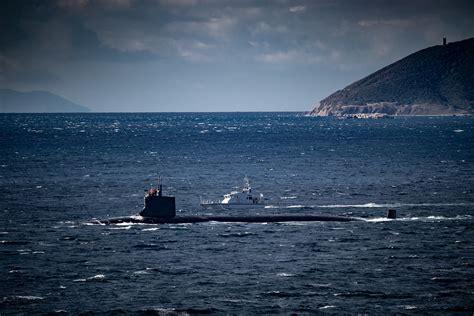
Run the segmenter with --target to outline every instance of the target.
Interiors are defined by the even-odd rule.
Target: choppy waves
[[[474,120],[465,117],[397,118],[390,120],[344,120],[308,117],[292,113],[92,113],[84,114],[0,115],[0,256],[1,260],[0,313],[5,314],[188,314],[376,314],[472,314],[474,215]],[[143,190],[156,185],[161,174],[167,194],[175,196],[180,215],[215,214],[322,214],[360,217],[364,222],[266,223],[139,224],[101,225],[90,220],[137,214],[143,207]],[[201,210],[198,197],[215,199],[235,189],[245,175],[250,177],[253,187],[264,194],[268,205],[257,210]],[[388,209],[397,209],[398,220],[381,218]]]

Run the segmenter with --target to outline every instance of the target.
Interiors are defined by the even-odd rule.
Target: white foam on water
[[[333,284],[329,283],[311,283],[310,285],[314,287],[329,287]]]
[[[82,223],[82,225],[89,226],[98,225],[105,226],[106,224],[99,221],[100,220],[95,219],[94,222],[90,222]]]
[[[428,221],[457,220],[461,220],[472,219],[472,215],[458,215],[454,217],[437,216],[415,217],[408,217],[393,219],[389,219],[384,217],[376,218],[366,219],[360,218],[363,220],[367,222],[378,222],[399,221]]]
[[[407,310],[411,310],[416,309],[419,307],[412,305],[404,305],[406,306],[402,306]]]
[[[157,227],[153,227],[155,228],[147,228],[141,230],[143,231],[155,231],[160,229]]]
[[[78,279],[73,280],[73,282],[86,282],[90,280],[101,280],[105,279],[105,275],[103,274],[99,274],[88,278],[84,278]]]
[[[123,227],[118,227],[115,228],[113,227],[109,229],[113,230],[128,230],[132,228],[132,226],[125,226]],[[120,224],[124,224],[126,223],[122,223]]]
[[[473,206],[474,203],[416,203],[384,203],[380,204],[371,202],[364,204],[343,204],[321,205],[315,205],[311,207],[320,208],[386,208],[409,207],[415,207],[422,206],[426,207],[449,206]]]
[[[162,314],[166,315],[167,314],[174,314],[175,310],[174,308],[167,308],[153,307],[152,310],[157,312],[161,315]]]
[[[318,222],[312,221],[287,221],[283,222],[279,222],[280,224],[294,226],[305,226],[317,223]]]
[[[124,222],[122,223],[117,223],[116,226],[130,226],[134,224],[135,223]]]
[[[371,222],[384,222],[393,221],[396,219],[389,219],[385,217],[380,217],[382,218],[374,218],[368,219],[364,219],[364,221]]]
[[[322,310],[325,309],[334,308],[337,306],[331,305],[328,305],[318,308]]]
[[[296,196],[281,196],[280,199],[284,200],[291,199],[295,199],[298,197]]]
[[[13,296],[18,299],[29,300],[43,300],[44,298],[44,297],[28,295],[20,295],[16,296]]]

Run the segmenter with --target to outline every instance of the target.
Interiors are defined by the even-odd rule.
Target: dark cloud
[[[0,50],[3,51],[10,49],[14,47],[23,41],[27,41],[30,37],[31,30],[29,29],[28,24],[35,21],[44,21],[51,17],[55,14],[54,10],[51,10],[51,3],[46,1],[24,1],[6,0],[4,1],[0,1]]]
[[[16,83],[37,83],[38,89],[46,82],[77,82],[77,74],[85,67],[94,67],[93,71],[107,77],[105,72],[120,68],[138,76],[138,69],[154,69],[162,75],[164,65],[172,65],[177,69],[203,69],[212,73],[236,67],[237,71],[252,73],[267,80],[269,71],[279,71],[285,75],[298,76],[305,67],[338,85],[342,78],[353,78],[365,74],[419,49],[440,43],[443,36],[452,41],[474,36],[474,1],[427,1],[423,0],[399,1],[338,0],[264,1],[172,0],[141,1],[137,0],[30,0],[18,1],[0,0],[0,84],[12,86]],[[179,79],[192,85],[191,76]]]
[[[265,62],[291,60],[291,56],[312,62],[320,60],[332,62],[335,55],[347,57],[344,52],[348,49],[366,51],[372,49],[375,54],[382,54],[392,48],[376,47],[390,41],[398,47],[400,39],[430,42],[437,28],[446,33],[458,33],[456,37],[469,36],[474,25],[472,21],[473,7],[470,1],[401,1],[391,2],[369,1],[270,1],[266,2],[236,1],[163,0],[158,2],[123,0],[60,0],[56,1],[2,1],[1,53],[5,54],[16,49],[31,50],[54,58],[85,59],[127,59],[135,55],[139,58],[154,57],[173,57],[198,61],[206,61],[237,52],[239,56]]]

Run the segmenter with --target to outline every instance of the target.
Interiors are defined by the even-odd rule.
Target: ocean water
[[[367,313],[372,314],[473,314],[474,304],[474,119],[467,117],[429,117],[374,120],[343,120],[309,117],[296,113],[192,113],[162,114],[0,114],[0,310],[1,314],[196,314],[204,313],[259,314]],[[147,225],[125,224],[107,226],[90,223],[91,219],[131,215],[139,212],[143,204],[143,191],[156,184],[159,176],[163,178],[165,194],[176,195],[178,214],[315,214],[348,215],[363,218],[360,222],[269,223],[265,224],[219,223]],[[254,189],[265,194],[267,208],[230,211],[200,209],[199,197],[215,199],[241,186],[244,175],[249,177]],[[387,221],[384,217],[389,208],[397,209],[399,219]]]

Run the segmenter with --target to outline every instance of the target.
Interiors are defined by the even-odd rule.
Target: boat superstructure
[[[229,208],[252,207],[257,207],[264,206],[264,201],[263,194],[256,192],[251,188],[249,179],[246,176],[244,179],[244,185],[241,192],[237,191],[233,191],[229,193],[224,195],[222,200],[214,201],[201,198],[200,205],[206,208]]]

